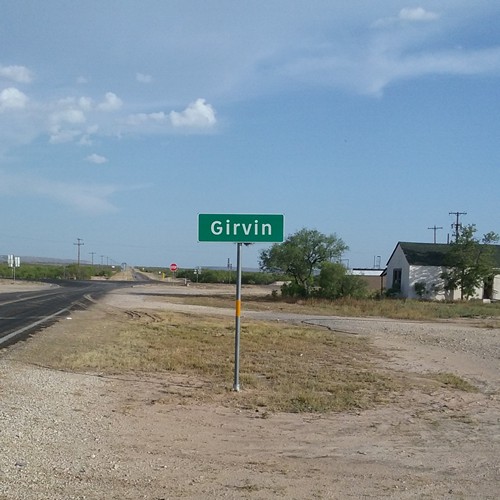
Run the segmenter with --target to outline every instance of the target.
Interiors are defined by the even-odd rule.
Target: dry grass
[[[367,408],[387,400],[397,392],[416,384],[433,384],[431,380],[411,379],[398,372],[389,372],[381,369],[382,354],[377,351],[363,338],[335,333],[316,327],[260,322],[244,322],[241,333],[240,370],[241,393],[232,392],[234,361],[234,321],[225,318],[200,316],[178,313],[157,312],[153,314],[129,313],[127,319],[115,312],[112,316],[90,314],[87,310],[74,318],[70,331],[64,323],[57,324],[43,339],[36,338],[25,346],[24,356],[31,362],[59,369],[106,374],[153,374],[166,378],[182,376],[196,387],[195,395],[191,392],[179,402],[186,403],[193,397],[197,400],[216,400],[226,404],[265,411],[312,412],[340,411]],[[167,390],[161,401],[172,402]]]
[[[482,319],[486,321],[485,328],[500,328],[500,302],[487,304],[480,301],[454,302],[436,302],[412,300],[399,300],[395,299],[371,300],[344,299],[333,301],[319,299],[295,300],[284,300],[270,296],[261,296],[243,293],[243,308],[250,310],[267,310],[305,314],[316,314],[352,317],[383,317],[396,319],[417,320],[431,320],[464,318],[471,319]],[[219,307],[232,307],[233,300],[231,296],[214,294],[208,297],[204,295],[169,295],[168,301],[186,304]]]
[[[71,325],[61,322],[52,328],[60,334],[50,333],[43,342],[26,345],[28,361],[59,369],[107,374],[156,374],[161,377],[185,377],[196,391],[184,391],[179,402],[186,403],[189,399],[210,400],[273,411],[338,411],[366,408],[387,400],[409,387],[443,385],[451,389],[469,391],[475,389],[464,381],[449,374],[421,377],[382,369],[384,358],[365,338],[343,334],[312,326],[246,320],[242,326],[240,361],[240,384],[243,392],[236,394],[232,391],[234,363],[234,318],[157,311],[151,312],[110,310],[95,306],[92,311],[83,311]],[[243,297],[243,309],[350,316],[383,316],[410,319],[449,317],[461,304],[436,304],[413,301],[325,301],[311,300],[291,303],[250,293]],[[216,307],[234,307],[234,299],[231,295],[167,295],[164,301]],[[475,311],[485,311],[483,304],[471,304]],[[172,390],[160,400],[171,401]],[[496,323],[498,317],[493,314],[489,320]]]

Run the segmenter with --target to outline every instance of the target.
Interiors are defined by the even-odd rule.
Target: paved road
[[[47,288],[36,291],[24,292],[14,292],[0,293],[0,348],[17,341],[56,321],[62,316],[75,309],[88,307],[93,301],[111,291],[121,287],[132,286],[132,282],[105,282],[65,281],[51,288]]]

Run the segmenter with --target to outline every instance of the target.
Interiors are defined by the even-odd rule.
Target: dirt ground
[[[456,373],[481,389],[473,393],[444,388],[428,393],[414,390],[394,397],[391,403],[366,411],[329,414],[270,414],[253,410],[235,410],[216,404],[157,404],[165,391],[196,391],[196,381],[173,375],[108,377],[59,372],[30,364],[25,354],[42,343],[47,336],[72,334],[84,330],[91,315],[103,315],[106,307],[139,310],[166,308],[204,312],[201,307],[172,304],[147,287],[135,287],[108,295],[102,306],[75,313],[27,341],[0,352],[0,499],[167,499],[186,498],[311,499],[382,498],[405,499],[498,499],[500,490],[500,330],[466,322],[418,323],[385,320],[310,317],[301,319],[365,337],[389,355],[386,368],[419,372],[438,371]],[[281,315],[280,321],[299,321],[297,317]],[[257,318],[260,313],[244,312],[243,317]]]

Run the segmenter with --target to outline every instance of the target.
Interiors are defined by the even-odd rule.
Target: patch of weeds
[[[460,390],[466,392],[478,392],[479,389],[464,379],[454,374],[445,372],[441,372],[433,375],[432,374],[432,378],[449,388]]]

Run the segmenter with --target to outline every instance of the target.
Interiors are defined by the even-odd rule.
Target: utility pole
[[[454,228],[455,242],[459,241],[458,240],[459,234],[459,229],[461,228],[461,224],[459,223],[459,219],[460,215],[467,215],[467,213],[465,212],[449,212],[449,215],[455,215],[456,217],[456,222],[450,226]]]
[[[436,234],[437,230],[442,229],[444,228],[442,227],[437,227],[435,224],[433,227],[429,227],[426,229],[433,230],[434,232],[434,236],[433,243],[436,244]]]
[[[84,246],[83,240],[81,238],[77,238],[77,242],[73,244],[76,245],[78,248],[78,258],[77,263],[78,261],[78,267],[80,267],[80,248],[83,244]]]
[[[93,268],[94,262],[94,254],[95,256],[96,252],[89,252],[89,253],[91,256],[91,264]]]

